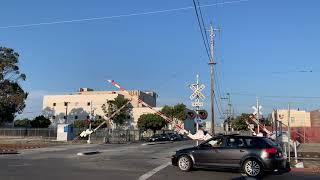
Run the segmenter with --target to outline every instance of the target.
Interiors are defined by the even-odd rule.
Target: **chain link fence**
[[[91,135],[91,140],[96,142],[117,143],[122,143],[133,142],[146,141],[155,133],[152,131],[128,130],[114,129],[115,130],[104,128],[106,129],[100,129]],[[36,138],[34,137],[45,139],[56,139],[57,135],[57,128],[0,128],[0,136],[5,137],[10,137],[27,138],[25,137]],[[220,134],[234,134],[247,135],[251,135],[250,131],[235,131],[231,132],[224,132]],[[78,137],[82,131],[86,130],[86,128],[73,128],[73,133],[75,137]],[[175,132],[171,130],[160,130],[155,132],[157,134],[170,133]],[[79,138],[85,140],[89,138],[87,137],[85,138]]]
[[[56,139],[57,135],[57,129],[55,128],[0,128],[0,136],[7,137],[19,137],[23,138],[28,137],[36,137],[46,139]]]

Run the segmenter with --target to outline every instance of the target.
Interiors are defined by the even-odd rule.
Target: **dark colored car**
[[[169,135],[165,134],[154,134],[154,135],[150,137],[149,142],[153,142],[164,141],[170,141],[170,139]]]
[[[176,154],[172,156],[172,164],[179,167],[183,171],[188,171],[194,168],[226,168],[239,169],[251,177],[261,177],[264,173],[273,171],[277,169],[280,172],[288,172],[290,169],[286,159],[283,155],[282,149],[274,142],[267,138],[261,137],[230,135],[222,135],[210,139],[197,146],[176,151]]]
[[[182,137],[178,134],[172,133],[168,133],[170,140],[171,141],[182,141]]]

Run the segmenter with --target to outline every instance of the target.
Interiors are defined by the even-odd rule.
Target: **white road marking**
[[[146,173],[141,176],[140,176],[138,180],[146,180],[158,172],[165,168],[171,164],[171,162],[168,162],[164,164],[160,166],[159,166],[156,168]]]

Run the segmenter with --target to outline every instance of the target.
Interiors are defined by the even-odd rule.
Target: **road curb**
[[[97,151],[90,151],[86,152],[81,152],[77,153],[78,156],[91,155],[98,154],[101,152]]]
[[[318,168],[291,168],[291,172],[299,172],[314,173],[320,173],[320,167]]]
[[[143,146],[147,145],[151,145],[164,144],[173,143],[173,141],[165,141],[161,142],[152,142],[140,144]]]

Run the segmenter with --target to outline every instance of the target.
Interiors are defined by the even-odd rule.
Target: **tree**
[[[115,116],[111,118],[113,122],[114,123],[115,123],[117,127],[124,125],[127,120],[130,119],[130,107],[132,107],[128,104],[127,104],[129,100],[124,98],[123,96],[119,96],[114,99],[115,100],[109,101],[108,100],[107,105],[105,104],[102,105],[102,109],[105,114],[106,117],[110,117],[113,113],[120,109],[121,107],[125,105],[125,107],[124,108],[120,110],[120,112],[115,115]]]
[[[97,127],[106,120],[102,118],[99,119],[98,117],[95,117],[95,119],[92,123],[92,128],[96,128]],[[102,128],[106,128],[107,126],[107,124],[105,124],[100,127]]]
[[[19,84],[19,81],[25,81],[26,75],[20,72],[18,67],[19,59],[19,54],[12,49],[4,47],[0,47],[0,125],[5,122],[12,122],[14,119],[16,113],[21,113],[25,107],[25,101],[28,94],[24,92],[24,91]]]
[[[86,120],[76,120],[73,122],[74,128],[84,128],[88,126],[88,122],[87,124]]]
[[[246,124],[246,120],[250,120],[250,114],[242,113],[240,116],[236,117],[237,118],[231,121],[231,127],[236,130],[238,131],[241,130],[248,130],[248,125]]]
[[[51,122],[51,121],[42,115],[41,116],[37,116],[35,119],[30,122],[30,123],[33,129],[34,128],[48,128],[50,126]]]
[[[30,125],[31,120],[30,120],[26,118],[24,119],[14,121],[14,126],[17,127],[27,127],[25,128],[30,127],[31,127],[31,123]]]
[[[186,106],[182,103],[180,103],[173,106],[170,106],[166,105],[162,108],[161,113],[162,113],[173,121],[175,119],[180,120],[182,121],[186,119]]]
[[[137,124],[139,129],[145,131],[149,129],[153,131],[155,134],[156,130],[160,130],[167,125],[167,122],[161,116],[154,114],[144,114],[139,117]]]

